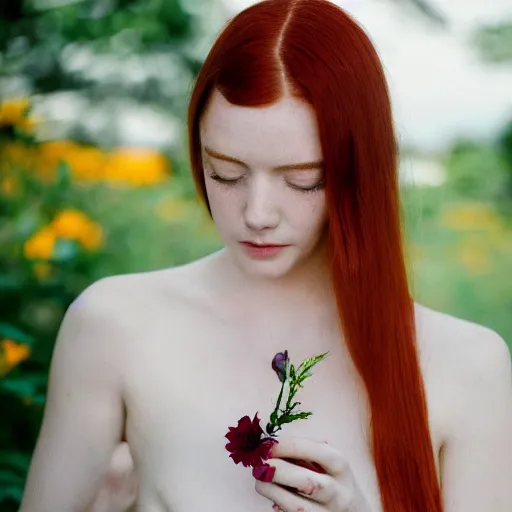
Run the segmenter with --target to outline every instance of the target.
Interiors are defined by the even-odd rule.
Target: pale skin
[[[53,358],[47,407],[27,481],[21,512],[63,512],[93,510],[112,497],[99,491],[110,463],[110,477],[129,468],[124,481],[129,492],[134,492],[130,457],[121,469],[110,461],[125,429],[138,481],[136,512],[244,511],[262,512],[276,505],[286,512],[377,512],[381,510],[377,479],[367,443],[368,411],[361,382],[353,366],[339,328],[324,257],[325,198],[323,188],[307,193],[292,187],[310,188],[321,183],[322,169],[274,170],[285,164],[322,160],[314,112],[293,98],[260,110],[231,106],[217,93],[200,128],[207,187],[215,223],[226,245],[223,250],[180,267],[104,279],[90,286],[71,306],[61,327]],[[421,369],[425,381],[434,454],[446,512],[509,512],[512,508],[512,376],[509,352],[502,338],[492,330],[415,304]],[[314,354],[331,351],[298,394],[303,410],[313,411],[312,417],[285,426],[268,463],[277,467],[272,483],[254,480],[249,469],[233,463],[225,449],[227,428],[247,414],[267,419],[274,408],[280,385],[269,363],[275,353],[286,349],[297,363]],[[253,260],[238,243],[243,240],[289,244],[281,253],[269,260]],[[282,460],[285,456],[321,463],[327,474],[316,473]],[[225,179],[241,179],[233,186],[211,179],[213,171]],[[219,152],[244,163],[229,163],[218,158]],[[299,489],[294,494],[278,484]]]

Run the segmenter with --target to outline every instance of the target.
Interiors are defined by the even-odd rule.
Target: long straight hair
[[[405,261],[397,166],[398,150],[387,83],[379,57],[365,31],[343,10],[326,0],[265,0],[244,10],[225,25],[207,56],[194,85],[188,111],[190,160],[197,189],[211,216],[202,168],[199,123],[215,87],[232,104],[249,107],[270,106],[288,94],[312,104],[317,116],[325,166],[325,183],[329,222],[328,243],[331,274],[342,328],[352,358],[366,388],[370,413],[370,447],[378,476],[382,505],[385,512],[442,512],[442,505],[428,421],[428,413],[416,342],[414,303],[409,290],[407,265]]]

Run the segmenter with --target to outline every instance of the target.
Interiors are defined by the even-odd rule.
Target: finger
[[[287,458],[302,459],[312,462],[316,462],[322,466],[328,474],[334,477],[339,477],[348,470],[348,465],[336,448],[324,442],[318,442],[307,438],[295,437],[280,437],[278,442],[273,445],[270,453],[270,457],[275,458]]]
[[[294,489],[309,499],[322,504],[329,504],[334,497],[336,492],[335,486],[335,482],[332,477],[325,474],[321,474],[279,459],[268,459],[267,464],[276,468],[272,483]]]
[[[261,495],[267,498],[275,504],[281,509],[286,512],[306,511],[309,512],[324,512],[326,508],[297,494],[289,491],[273,483],[267,483],[259,481],[256,481],[255,490]],[[274,510],[277,509],[273,506]]]

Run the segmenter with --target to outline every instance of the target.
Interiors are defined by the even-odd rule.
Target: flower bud
[[[285,382],[286,378],[286,364],[288,360],[288,352],[286,349],[284,352],[280,352],[275,355],[272,361],[272,367],[281,382]]]

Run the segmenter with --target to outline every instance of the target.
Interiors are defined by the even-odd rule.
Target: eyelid
[[[284,175],[289,177],[298,178],[304,177],[308,179],[311,179],[311,177],[315,177],[322,178],[324,174],[322,170],[316,169],[305,169],[303,170],[292,170],[286,171],[285,170]]]
[[[306,187],[302,186],[296,185],[287,181],[286,180],[286,184],[293,189],[298,191],[305,192],[312,192],[321,189],[324,185],[324,181],[320,179],[320,181],[312,185]],[[235,185],[240,182],[241,179],[243,179],[243,176],[237,178],[231,179],[225,178],[219,175],[214,171],[208,176],[213,180],[227,185]]]
[[[324,171],[323,169],[311,167],[307,169],[291,169],[278,171],[285,179],[286,184],[297,190],[306,190],[314,188],[323,183],[324,175]],[[239,175],[231,176],[225,171],[220,174],[211,159],[207,159],[209,160],[206,166],[210,171],[210,177],[219,181],[229,182],[232,184],[243,179],[246,175],[246,172]],[[301,184],[299,179],[299,183],[291,183],[287,180],[290,178],[294,179],[307,177],[310,180],[312,176],[312,172],[315,179],[313,184]],[[231,162],[222,162],[228,166],[230,166]],[[240,166],[235,163],[236,168]]]

